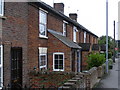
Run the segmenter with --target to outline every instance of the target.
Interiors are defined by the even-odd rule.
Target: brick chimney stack
[[[70,18],[76,21],[77,21],[77,14],[75,13],[70,13],[69,16]]]
[[[56,10],[61,12],[64,13],[64,4],[62,3],[54,3],[54,7]]]

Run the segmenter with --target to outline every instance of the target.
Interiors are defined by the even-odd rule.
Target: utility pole
[[[106,0],[106,73],[108,73],[108,0]]]
[[[114,48],[113,59],[114,64],[115,62],[115,20],[114,22]]]

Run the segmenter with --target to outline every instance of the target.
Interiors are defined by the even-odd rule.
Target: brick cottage
[[[0,83],[1,88],[8,85],[12,86],[16,83],[20,84],[21,85],[28,85],[29,83],[29,78],[28,73],[33,70],[36,69],[43,71],[42,70],[58,71],[73,72],[81,72],[86,66],[86,57],[92,50],[92,45],[98,43],[98,36],[94,34],[84,27],[77,22],[77,14],[75,13],[70,13],[69,16],[64,15],[64,4],[62,3],[56,3],[54,4],[54,8],[41,1],[39,2],[35,1],[37,2],[2,2],[0,8],[0,19],[2,27],[1,28],[1,33],[0,38],[1,43],[0,50],[1,48],[0,61]]]

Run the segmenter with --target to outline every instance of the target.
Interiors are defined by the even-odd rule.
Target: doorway
[[[11,49],[11,85],[14,89],[15,86],[15,88],[19,88],[22,87],[22,48],[20,47],[18,48],[14,47],[12,48]]]

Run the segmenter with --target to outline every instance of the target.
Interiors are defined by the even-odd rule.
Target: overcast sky
[[[65,6],[65,15],[69,16],[69,13],[77,13],[78,15],[78,19],[77,21],[82,25],[91,31],[95,34],[99,36],[99,37],[103,35],[106,35],[106,0],[40,0],[42,1],[52,6],[53,6],[53,2],[58,3],[63,2]],[[118,16],[118,1],[120,1],[120,0],[108,0],[109,10],[109,23],[108,28],[109,32],[109,36],[112,36],[113,38],[113,29],[114,31],[113,24],[114,19],[116,22],[116,28],[117,26]],[[117,28],[116,29],[116,37],[118,33],[117,32]]]

